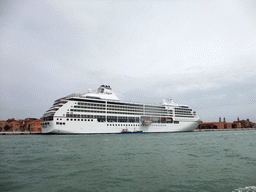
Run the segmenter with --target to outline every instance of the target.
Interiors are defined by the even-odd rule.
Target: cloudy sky
[[[226,117],[227,121],[232,122],[238,117],[256,122],[256,1],[250,0],[218,0],[214,1],[192,0],[146,1],[123,1],[109,0],[105,1],[67,0],[41,1],[9,0],[0,2],[0,120],[13,117],[17,119],[31,117],[40,118],[46,110],[52,106],[54,100],[72,93],[85,93],[89,87],[94,90],[101,84],[110,85],[121,100],[157,104],[164,98],[170,97],[177,103],[186,104],[195,109],[203,121],[218,121],[218,117]]]

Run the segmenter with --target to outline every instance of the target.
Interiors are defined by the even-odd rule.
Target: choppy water
[[[205,132],[145,134],[139,134],[121,135],[117,134],[87,135],[4,135],[0,136],[0,191],[98,191],[187,191],[206,191],[230,192],[249,186],[256,186],[256,130],[249,131],[215,132]]]

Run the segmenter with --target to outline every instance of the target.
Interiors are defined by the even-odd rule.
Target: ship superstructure
[[[192,109],[185,105],[180,105],[175,103],[170,99],[164,100],[160,105],[153,105],[120,101],[109,85],[101,85],[95,93],[90,89],[84,94],[72,94],[56,100],[51,108],[45,112],[43,116],[42,129],[42,133],[73,134],[82,134],[105,133],[135,133],[164,132],[193,131],[198,126],[201,121],[197,115]]]

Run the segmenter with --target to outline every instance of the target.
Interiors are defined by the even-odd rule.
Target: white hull
[[[143,133],[147,133],[170,132],[185,132],[194,131],[199,124],[200,124],[200,120],[198,119],[194,119],[191,121],[180,121],[179,124],[169,123],[165,123],[161,124],[157,123],[154,123],[150,125],[143,125],[139,123],[116,123],[98,122],[94,119],[93,121],[89,121],[83,122],[82,121],[76,122],[69,122],[65,121],[65,125],[56,125],[56,121],[51,121],[49,125],[44,128],[43,129],[43,133],[64,134],[100,134],[107,133],[105,134],[114,133],[121,133],[125,128],[129,132],[135,132],[142,131]]]
[[[176,104],[171,100],[164,101],[158,105],[145,104],[120,101],[109,86],[101,85],[97,93],[93,93],[89,89],[87,94],[73,94],[56,100],[53,106],[43,115],[42,130],[43,133],[65,134],[87,134],[110,133],[136,133],[141,132],[145,133],[168,132],[182,132],[193,131],[199,125],[200,121],[199,117],[188,106]]]

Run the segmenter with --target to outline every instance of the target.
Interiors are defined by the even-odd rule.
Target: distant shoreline
[[[213,131],[236,131],[251,130],[256,130],[256,128],[234,128],[236,129],[232,128],[234,129],[195,129],[194,132],[198,132]]]
[[[44,133],[38,132],[0,132],[0,135],[35,135],[42,134]]]

